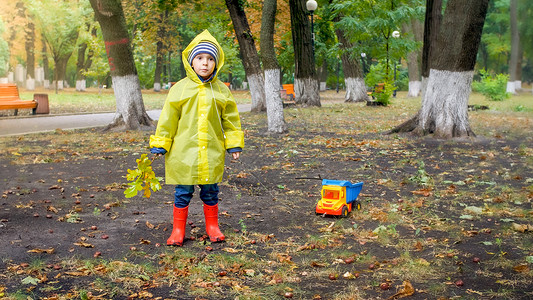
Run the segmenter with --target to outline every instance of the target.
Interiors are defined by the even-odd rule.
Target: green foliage
[[[130,198],[136,196],[139,191],[143,191],[143,196],[147,198],[151,197],[151,191],[157,191],[161,189],[160,181],[163,179],[160,177],[156,177],[151,165],[153,160],[148,158],[147,154],[142,154],[140,158],[136,160],[137,164],[137,169],[132,170],[128,168],[128,174],[126,177],[129,182],[128,184],[129,186],[124,193],[126,198]]]
[[[392,74],[392,69],[390,65],[388,66],[382,62],[371,66],[368,74],[366,75],[365,80],[366,85],[372,88],[373,92],[372,96],[379,102],[386,106],[390,103],[390,99],[393,93],[396,88]],[[383,84],[384,84],[382,89],[376,88],[377,86]]]
[[[495,101],[502,101],[510,97],[510,94],[506,92],[506,87],[509,77],[507,74],[500,74],[492,75],[483,68],[480,72],[481,80],[472,83],[472,86],[475,91],[479,92],[485,96],[488,100]]]
[[[424,186],[430,185],[432,181],[432,179],[428,174],[425,169],[425,164],[422,160],[421,162],[420,160],[418,169],[415,175],[409,177],[409,181],[416,183],[419,185]]]

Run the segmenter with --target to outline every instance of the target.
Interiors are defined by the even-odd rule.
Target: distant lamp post
[[[396,87],[397,72],[397,64],[395,60],[394,65],[394,83]],[[400,37],[400,32],[396,30],[392,32],[392,37],[396,39]],[[397,90],[396,88],[395,88],[393,92],[393,97],[396,98]]]
[[[315,49],[315,43],[314,24],[314,11],[317,9],[318,5],[316,1],[314,0],[308,0],[306,3],[306,7],[309,12],[310,12],[311,16],[311,27],[312,39],[313,55],[314,57]]]
[[[359,54],[361,55],[362,66],[363,70],[363,77],[364,77],[366,69],[366,62],[365,64],[366,53],[362,52],[364,53]]]

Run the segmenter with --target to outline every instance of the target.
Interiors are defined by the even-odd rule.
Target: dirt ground
[[[220,185],[220,225],[227,238],[226,242],[213,244],[206,240],[201,202],[196,195],[191,203],[187,239],[182,248],[164,246],[171,227],[173,186],[166,186],[148,199],[139,196],[128,199],[123,197],[126,169],[135,167],[135,159],[145,152],[150,132],[106,133],[90,130],[2,138],[0,201],[0,297],[16,299],[258,299],[398,299],[533,299],[533,240],[532,236],[533,162],[532,136],[522,133],[481,137],[472,141],[444,141],[400,135],[386,135],[364,128],[377,114],[363,115],[364,122],[355,121],[358,111],[370,109],[335,105],[319,109],[300,110],[295,108],[286,112],[290,132],[280,136],[263,134],[266,123],[264,116],[242,114],[247,146],[239,162],[227,160],[225,180]],[[320,197],[321,180],[297,179],[319,177],[365,183],[359,199],[363,208],[343,218],[316,215],[314,209]],[[159,177],[164,175],[163,161],[155,160],[154,168]]]

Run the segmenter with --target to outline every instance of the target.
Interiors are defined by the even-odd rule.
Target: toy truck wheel
[[[361,210],[361,203],[360,202],[356,202],[356,208],[357,210]]]
[[[347,217],[348,215],[348,208],[347,206],[343,206],[342,209],[341,216],[343,217]]]

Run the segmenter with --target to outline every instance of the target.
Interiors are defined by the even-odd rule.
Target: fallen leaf
[[[424,188],[426,189],[421,189],[413,191],[411,191],[412,194],[419,195],[426,197],[428,197],[432,195],[432,193],[430,189]]]
[[[80,242],[75,243],[73,244],[81,247],[90,248],[94,248],[94,245],[90,244],[91,243],[86,243],[82,241]]]
[[[29,250],[26,252],[31,253],[45,253],[52,254],[56,251],[55,250],[54,248],[44,249],[37,248],[35,249]]]
[[[155,226],[149,222],[147,220],[146,223],[145,223],[148,228],[153,229]]]
[[[227,248],[223,248],[222,250],[229,253],[236,253],[241,252],[241,250],[233,249],[235,248],[231,248],[225,247]]]
[[[533,231],[533,226],[528,224],[522,224],[512,223],[513,230],[523,233],[527,231]]]
[[[529,268],[528,264],[519,264],[521,265],[514,266],[513,269],[515,272],[522,273],[528,273],[530,269]]]
[[[415,290],[409,280],[405,280],[404,282],[403,280],[403,287],[395,294],[388,298],[390,300],[404,298],[410,296],[412,296],[415,292]]]
[[[421,242],[419,241],[417,241],[414,246],[417,251],[421,251],[423,250],[423,246]]]

